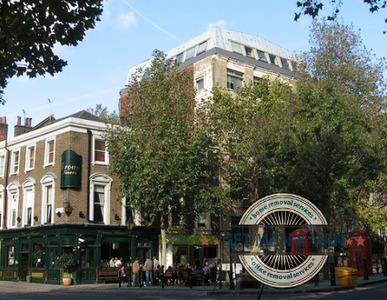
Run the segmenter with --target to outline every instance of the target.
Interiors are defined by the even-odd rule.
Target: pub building
[[[8,126],[5,116],[0,119],[0,280],[16,280],[60,284],[63,271],[58,264],[59,257],[64,253],[73,253],[76,263],[76,269],[73,274],[73,282],[77,284],[103,282],[106,278],[101,274],[107,274],[110,270],[116,275],[117,270],[111,270],[108,263],[111,257],[122,257],[125,266],[136,257],[145,262],[145,256],[157,256],[158,244],[158,230],[149,226],[142,226],[138,216],[132,216],[130,207],[126,207],[126,200],[119,195],[119,180],[108,173],[109,157],[104,139],[104,131],[107,125],[105,121],[86,111],[81,111],[72,115],[56,120],[52,115],[32,128],[30,118],[26,118],[23,123],[20,116],[14,129],[14,137],[7,140]]]

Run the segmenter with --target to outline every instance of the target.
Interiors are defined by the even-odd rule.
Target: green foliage
[[[60,256],[59,255],[58,264],[59,268],[63,269],[65,272],[70,273],[76,270],[76,262],[74,257],[72,253],[66,252],[68,253],[65,253]]]
[[[272,82],[265,78],[258,86],[247,85],[233,92],[215,87],[212,100],[208,104],[211,128],[224,158],[223,177],[228,184],[228,194],[231,199],[247,199],[253,201],[262,196],[277,192],[295,193],[305,197],[315,203],[323,212],[330,223],[375,231],[386,226],[385,190],[386,158],[386,88],[384,78],[385,62],[374,58],[363,46],[359,37],[349,27],[334,23],[314,23],[312,34],[312,48],[299,64],[300,68],[299,76],[293,88],[276,80]]]
[[[222,207],[221,194],[217,180],[218,160],[216,154],[212,150],[212,141],[200,108],[196,106],[192,75],[188,70],[177,71],[177,64],[165,61],[165,55],[161,52],[155,50],[149,76],[144,76],[142,70],[136,73],[129,85],[129,101],[125,104],[126,110],[126,115],[121,117],[121,125],[112,127],[107,136],[109,149],[109,153],[112,158],[110,166],[111,172],[120,177],[122,193],[127,197],[130,204],[147,214],[152,222],[161,219],[162,226],[166,227],[168,212],[173,211],[177,214],[184,216],[184,220],[188,221],[196,218],[197,214],[204,209],[215,213]]]
[[[258,199],[259,195],[264,195],[273,191],[274,170],[277,166],[273,154],[276,145],[283,135],[287,135],[284,125],[289,116],[288,109],[292,96],[292,92],[289,86],[283,84],[278,80],[271,81],[267,78],[263,78],[259,85],[249,84],[239,88],[235,93],[219,87],[213,88],[213,98],[206,104],[213,135],[223,157],[222,177],[227,184],[227,193],[230,199],[240,203],[242,199],[252,201]]]
[[[48,73],[51,75],[60,72],[67,63],[52,52],[56,43],[63,45],[77,45],[79,41],[83,40],[86,30],[94,28],[95,24],[102,12],[102,1],[98,0],[86,0],[82,1],[74,0],[46,0],[12,1],[6,0],[1,2],[0,12],[0,103],[4,103],[3,95],[3,89],[6,87],[8,78],[25,74],[31,78]]]
[[[103,120],[109,123],[111,123],[113,124],[118,122],[118,118],[119,118],[118,114],[114,111],[110,113],[109,112],[107,107],[103,107],[102,104],[96,104],[95,108],[91,109],[91,113],[97,116]]]

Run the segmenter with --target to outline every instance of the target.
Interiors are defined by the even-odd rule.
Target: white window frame
[[[4,229],[5,225],[4,218],[4,204],[5,194],[5,190],[4,186],[0,184],[0,229]]]
[[[104,201],[103,205],[104,207],[103,214],[103,224],[108,225],[110,224],[110,212],[111,192],[111,188],[113,180],[108,175],[104,173],[99,172],[92,174],[89,178],[90,182],[89,203],[89,220],[94,222],[94,194],[95,186],[104,186]]]
[[[56,138],[54,137],[50,138],[45,140],[45,145],[44,162],[44,167],[50,166],[54,166],[55,164],[55,158]],[[50,142],[53,142],[53,155],[52,162],[49,161],[50,152],[49,151],[49,146]]]
[[[22,226],[33,226],[34,224],[34,220],[35,194],[35,190],[36,182],[33,178],[29,177],[23,182],[22,186],[23,194],[22,215]],[[28,209],[31,208],[31,224],[28,224]],[[27,193],[28,195],[30,191],[32,199],[29,199],[27,199]],[[31,203],[27,203],[28,201],[29,200],[31,201]]]
[[[17,228],[17,224],[19,200],[20,189],[20,185],[18,182],[14,181],[8,185],[7,190],[7,202],[8,200],[7,208],[8,206],[7,213],[7,228]],[[15,211],[15,224],[12,224],[12,212]],[[13,200],[16,199],[15,204],[14,204]]]
[[[50,186],[51,188],[52,197],[51,210],[51,223],[48,224],[52,224],[54,223],[55,211],[55,182],[57,178],[55,174],[50,172],[49,172],[44,175],[40,181],[42,189],[42,196],[41,217],[41,224],[46,224],[48,223],[47,212],[47,190]]]
[[[95,165],[95,164],[100,165],[108,165],[109,163],[109,157],[107,145],[106,141],[100,136],[96,135],[93,135],[93,141],[92,148],[93,146],[92,153],[92,164]],[[98,161],[97,162],[95,153],[96,151],[96,141],[103,141],[105,144],[105,156],[104,154],[105,160],[103,161]]]
[[[26,151],[25,168],[25,172],[36,169],[35,168],[36,160],[36,144],[31,144],[26,146]],[[33,165],[34,166],[30,167],[31,154],[31,150],[32,148],[34,149],[33,154],[33,158],[32,156],[33,161]]]
[[[11,157],[10,171],[10,175],[12,175],[19,174],[20,170],[20,148],[12,150]],[[15,170],[16,164],[15,157],[16,153],[18,153],[18,157],[17,164],[18,168],[16,172]]]
[[[4,178],[6,166],[6,155],[5,153],[0,155],[0,178]]]

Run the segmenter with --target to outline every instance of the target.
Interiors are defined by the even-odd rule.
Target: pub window
[[[93,159],[94,163],[99,164],[107,164],[108,162],[108,154],[106,144],[107,143],[103,140],[98,138],[94,138],[94,155]]]
[[[4,177],[5,167],[5,155],[1,155],[0,158],[0,177]]]
[[[103,217],[104,215],[104,207],[105,197],[104,190],[104,186],[96,185],[94,187],[94,221],[103,223],[104,219]]]
[[[50,140],[46,140],[45,147],[45,153],[44,166],[54,165],[55,155],[55,139],[48,139]]]
[[[35,145],[31,145],[33,146],[27,146],[26,151],[26,164],[25,169],[26,171],[31,170],[33,170],[35,166]]]
[[[26,225],[30,226],[33,225],[34,209],[35,186],[36,182],[33,178],[29,177],[24,181],[22,186],[23,188],[23,202],[22,221],[22,225]]]
[[[9,267],[14,266],[15,262],[14,258],[15,250],[14,246],[8,246],[7,249],[7,266]]]
[[[228,69],[227,72],[227,88],[230,89],[234,90],[238,88],[237,87],[241,86],[243,82],[243,73],[236,71]]]
[[[8,211],[7,218],[7,227],[9,228],[13,228],[17,227],[17,216],[19,197],[19,191],[20,185],[15,183],[12,183],[8,188],[7,186],[8,196],[8,202],[7,206],[8,208],[7,213]]]
[[[110,224],[110,195],[111,185],[112,179],[103,173],[96,173],[90,176],[90,182],[89,215],[89,219],[94,222],[106,224]]]
[[[19,172],[20,153],[20,150],[13,150],[11,156],[11,174],[18,174]]]
[[[55,186],[55,182],[56,176],[54,173],[48,172],[40,181],[42,188],[42,192],[41,223],[44,224],[52,224],[54,220],[54,204]]]

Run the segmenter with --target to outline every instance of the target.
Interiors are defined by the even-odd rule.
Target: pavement
[[[86,284],[66,286],[60,285],[36,283],[28,283],[24,281],[0,281],[0,290],[11,290],[23,292],[46,292],[75,293],[91,291],[95,292],[99,290],[105,292],[112,292],[125,289],[141,289],[138,287],[127,287],[124,285],[118,290],[118,283],[98,284]],[[343,286],[340,285],[336,279],[336,285],[332,286],[330,280],[321,280],[317,286],[313,283],[307,283],[297,287],[285,289],[276,289],[265,286],[263,289],[263,294],[287,294],[310,293],[316,293],[334,291],[339,291],[355,289],[358,287],[362,287],[387,282],[387,276],[384,276],[380,273],[369,276],[369,280],[364,280],[363,276],[358,277],[358,281],[357,285]],[[192,292],[197,291],[202,293],[207,291],[207,295],[220,295],[224,294],[239,295],[256,295],[259,293],[259,289],[248,288],[239,290],[230,290],[228,286],[224,285],[222,288],[211,286],[195,286],[192,288]],[[178,289],[179,290],[189,289],[189,287],[181,285],[173,285],[171,286],[165,286],[165,289],[174,290]],[[151,287],[141,287],[145,290],[150,289],[154,290],[161,289],[163,288],[160,286],[153,286]]]

